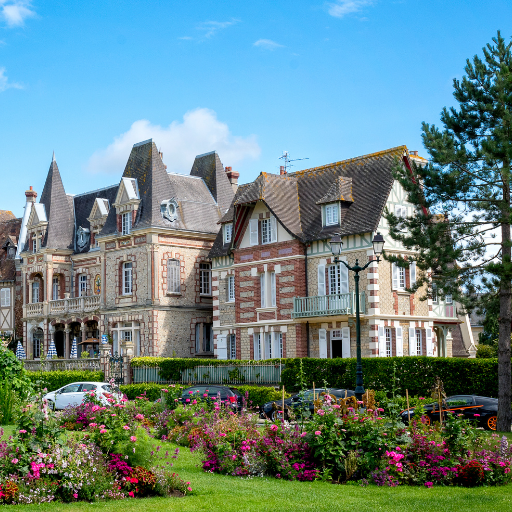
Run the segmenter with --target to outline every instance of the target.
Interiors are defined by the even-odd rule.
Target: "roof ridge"
[[[407,152],[407,148],[405,144],[401,146],[398,146],[377,152],[371,153],[348,159],[335,162],[312,168],[296,171],[289,174],[295,175],[312,172],[329,168],[335,166],[346,164],[356,161],[366,159],[373,158],[387,154],[392,153],[397,153],[401,150]]]
[[[114,185],[109,186],[94,190],[78,194],[74,195],[70,194],[66,194],[75,197],[73,198],[80,197],[99,192],[113,188],[120,186],[118,184],[114,184]]]

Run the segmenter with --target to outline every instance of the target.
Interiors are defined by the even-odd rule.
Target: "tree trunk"
[[[510,245],[511,237],[511,227],[509,222],[504,221],[510,218],[510,189],[507,181],[504,187],[504,197],[505,206],[504,208],[501,228],[502,240],[502,262],[504,273],[501,278],[500,289],[499,341],[498,342],[498,414],[497,431],[510,432],[512,419],[511,400],[511,328],[512,314],[511,310],[512,300],[512,289],[510,276],[511,258],[511,249]]]

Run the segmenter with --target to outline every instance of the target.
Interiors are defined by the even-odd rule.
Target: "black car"
[[[472,395],[457,395],[446,398],[442,408],[443,418],[450,413],[447,411],[452,411],[456,414],[463,414],[465,418],[475,422],[480,426],[489,430],[496,430],[497,421],[498,401],[497,399]],[[432,403],[424,404],[425,415],[427,424],[431,424],[435,421],[439,421],[439,408],[438,404]],[[410,408],[409,410],[405,410],[400,413],[401,418],[404,423],[408,425],[409,417],[413,419],[415,408]]]
[[[236,388],[214,385],[197,385],[184,389],[180,398],[179,401],[186,404],[192,402],[194,399],[198,401],[203,400],[212,402],[217,400],[219,394],[222,402],[230,401],[234,408],[241,409],[243,402],[243,396]]]
[[[314,413],[314,405],[313,392],[317,398],[321,393],[327,393],[336,397],[336,399],[355,396],[354,391],[342,389],[323,388],[321,389],[309,389],[304,392],[302,401],[299,393],[284,400],[285,410],[285,419],[288,419],[288,414],[287,410],[291,409],[299,412],[300,410],[309,409],[310,413]],[[274,421],[281,418],[281,413],[278,412],[282,410],[282,400],[278,400],[266,403],[260,407],[260,417]]]

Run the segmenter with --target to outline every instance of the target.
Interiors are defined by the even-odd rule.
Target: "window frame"
[[[59,277],[57,276],[53,276],[52,279],[52,300],[59,300]]]
[[[128,296],[133,294],[133,264],[131,261],[123,262],[122,269],[122,296]]]
[[[237,359],[236,354],[236,334],[232,334],[228,335],[228,345],[227,350],[228,354],[228,359],[233,360]]]
[[[129,212],[125,212],[121,214],[121,234],[124,235],[128,235],[131,233],[132,223],[132,213],[130,210]]]
[[[235,302],[235,276],[233,275],[228,275],[227,278],[227,302]]]
[[[11,305],[11,292],[10,294],[11,289],[8,287],[4,287],[0,289],[0,307],[10,307]]]
[[[174,258],[170,258],[167,262],[167,293],[176,294],[181,294],[181,265],[180,260]]]
[[[384,330],[385,339],[385,343],[386,357],[392,357],[392,332],[390,327],[385,327]]]
[[[211,263],[206,262],[202,262],[199,266],[199,296],[212,297],[212,270]]]
[[[40,299],[40,282],[38,281],[33,281],[32,284],[32,303],[36,303],[40,302],[39,297]],[[35,300],[36,296],[37,294],[37,300]],[[37,293],[34,292],[37,290]]]
[[[324,226],[335,226],[339,225],[340,221],[339,208],[339,203],[331,203],[324,206]]]
[[[83,297],[87,296],[87,274],[79,274],[78,277],[79,278],[78,283],[78,297]],[[53,282],[52,285],[53,287]]]
[[[416,350],[416,354],[417,356],[421,356],[423,355],[422,344],[422,329],[420,328],[415,328],[415,336]]]
[[[227,223],[223,225],[224,244],[230,243],[232,241],[232,237],[233,225],[232,223]]]
[[[37,236],[33,236],[32,241],[32,253],[36,253],[37,251]]]

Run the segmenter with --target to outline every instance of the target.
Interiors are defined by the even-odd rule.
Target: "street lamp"
[[[372,261],[368,261],[363,267],[359,266],[357,258],[355,264],[352,268],[344,261],[338,259],[341,252],[343,243],[340,235],[335,235],[330,241],[331,251],[334,257],[335,264],[342,263],[347,267],[349,271],[355,271],[355,277],[356,319],[356,355],[357,359],[356,372],[356,382],[355,395],[357,400],[361,400],[364,393],[362,364],[361,363],[361,350],[360,327],[360,314],[359,291],[359,273],[368,267]],[[374,252],[377,257],[377,264],[380,260],[380,256],[383,252],[384,240],[383,236],[378,232],[374,237],[372,241]]]

